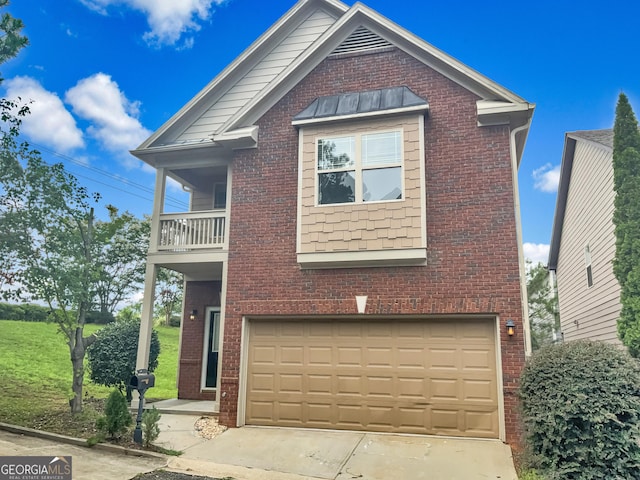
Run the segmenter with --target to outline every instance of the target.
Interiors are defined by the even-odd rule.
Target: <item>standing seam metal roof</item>
[[[303,110],[292,118],[295,120],[307,120],[319,118],[332,117],[391,110],[417,106],[428,108],[428,102],[414,93],[406,86],[383,89],[319,97]]]

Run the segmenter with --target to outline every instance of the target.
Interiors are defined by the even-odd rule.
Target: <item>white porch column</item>
[[[160,223],[160,216],[163,212],[165,199],[166,181],[166,172],[164,168],[158,168],[156,172],[156,177],[153,208],[151,220],[151,225],[149,249],[150,254],[158,251],[158,246]]]
[[[155,291],[157,268],[156,264],[147,263],[145,277],[145,281],[139,338],[136,365],[136,371],[140,369],[148,369],[150,352],[150,347],[153,324],[153,312]]]

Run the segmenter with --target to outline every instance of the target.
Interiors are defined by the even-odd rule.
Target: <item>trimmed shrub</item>
[[[122,321],[109,324],[97,332],[97,340],[86,350],[90,369],[90,379],[97,384],[117,387],[122,391],[127,387],[131,378],[135,372],[140,321]],[[158,356],[160,352],[160,344],[156,330],[152,332],[149,364],[148,371],[153,372],[158,367]],[[126,396],[130,401],[130,395]]]
[[[157,439],[160,433],[159,422],[161,415],[155,406],[144,411],[142,417],[141,425],[143,437],[143,444],[145,448],[149,448],[153,442]]]
[[[97,420],[97,428],[102,434],[107,435],[111,438],[118,438],[124,434],[132,423],[132,418],[128,409],[128,405],[126,399],[119,390],[115,389],[111,393],[107,399],[105,406],[105,415]]]
[[[524,369],[520,386],[520,399],[529,447],[532,451],[534,467],[539,468],[546,478],[567,480],[640,479],[640,367],[626,352],[603,342],[576,341],[564,344],[548,346],[535,353]]]

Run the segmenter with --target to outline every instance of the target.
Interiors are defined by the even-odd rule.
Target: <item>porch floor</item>
[[[196,415],[218,416],[219,411],[218,404],[214,401],[191,400],[175,399],[166,399],[168,400],[163,400],[145,403],[144,409],[149,409],[155,407],[160,413],[171,414]]]

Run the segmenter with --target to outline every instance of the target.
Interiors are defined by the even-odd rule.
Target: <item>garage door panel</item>
[[[423,433],[496,438],[498,433],[497,387],[493,321],[401,321],[373,322],[304,320],[297,322],[267,321],[251,322],[249,342],[246,413],[246,424],[294,426],[388,432]],[[469,333],[464,333],[470,324],[474,328],[475,323],[483,324]],[[477,332],[488,332],[483,340]]]
[[[348,367],[353,366],[362,367],[363,363],[363,353],[361,347],[354,347],[338,346],[337,348],[336,346],[337,354],[338,367],[346,366]]]

